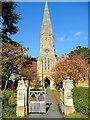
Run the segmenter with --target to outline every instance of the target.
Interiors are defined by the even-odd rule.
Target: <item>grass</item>
[[[60,104],[60,90],[55,90],[57,89],[53,90],[54,96],[57,101],[58,104]]]
[[[60,107],[60,90],[55,90],[57,89],[53,90],[53,93],[56,100],[58,104],[58,107],[59,111],[62,115],[63,117],[63,114]]]
[[[82,114],[78,113],[73,113],[68,115],[66,115],[68,116],[64,115],[64,119],[67,120],[90,120],[90,119]]]
[[[90,119],[88,119],[85,115],[78,113],[77,112],[72,114],[66,115],[65,115],[61,112],[60,105],[60,91],[58,90],[53,90],[53,92],[54,96],[57,101],[59,110],[62,115],[63,116],[65,120],[79,120],[77,118],[82,118],[80,120],[90,120]]]

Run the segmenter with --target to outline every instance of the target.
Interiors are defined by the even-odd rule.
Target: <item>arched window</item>
[[[50,68],[50,59],[48,57],[48,71]]]
[[[50,68],[50,60],[47,56],[45,59],[44,66],[45,71],[46,70],[49,70]]]
[[[45,70],[47,69],[46,65],[47,67],[46,63],[47,64],[46,62],[46,57],[45,60]]]

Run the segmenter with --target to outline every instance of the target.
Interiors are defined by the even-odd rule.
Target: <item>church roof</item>
[[[48,5],[46,1],[44,12],[43,20],[41,32],[41,35],[53,35],[52,31],[52,27],[51,23],[50,16],[48,8]]]
[[[33,57],[32,56],[31,61],[37,61],[38,59],[38,57]]]

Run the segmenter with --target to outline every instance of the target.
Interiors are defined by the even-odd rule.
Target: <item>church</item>
[[[44,14],[42,24],[40,38],[40,54],[38,58],[37,59],[37,77],[38,75],[40,82],[41,80],[41,85],[45,87],[46,85],[52,89],[56,87],[55,86],[53,78],[51,76],[52,72],[51,71],[54,66],[55,68],[55,66],[57,59],[55,56],[54,41],[54,37],[52,29],[52,25],[51,23],[49,11],[48,7],[48,3],[46,2],[44,10]]]
[[[41,85],[41,86],[46,87],[50,87],[50,89],[54,89],[55,88],[55,84],[53,79],[51,75],[52,75],[53,71],[52,73],[52,67],[53,69],[58,61],[62,61],[66,58],[65,57],[62,53],[62,56],[58,57],[57,58],[55,54],[54,41],[54,36],[51,22],[49,10],[47,1],[45,4],[43,19],[42,22],[40,37],[40,52],[39,57],[35,58],[32,58],[32,61],[35,67],[35,70],[37,74],[38,79],[39,78]],[[83,82],[77,83],[77,86],[88,86],[88,82],[86,79],[86,81],[82,83]]]

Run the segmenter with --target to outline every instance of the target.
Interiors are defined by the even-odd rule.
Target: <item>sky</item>
[[[64,53],[67,54],[71,51],[73,51],[76,47],[77,46],[81,46],[88,47],[88,3],[86,2],[48,2],[48,4],[50,15],[53,30],[54,38],[54,44],[56,51],[55,55],[56,54],[59,56]],[[45,2],[17,2],[18,6],[15,11],[16,11],[16,13],[20,14],[21,19],[22,18],[17,25],[19,28],[19,30],[17,34],[11,36],[12,39],[18,42],[19,42],[25,47],[29,48],[28,52],[26,54],[30,55],[33,57],[38,57],[40,53],[40,35],[43,17],[44,12]]]

